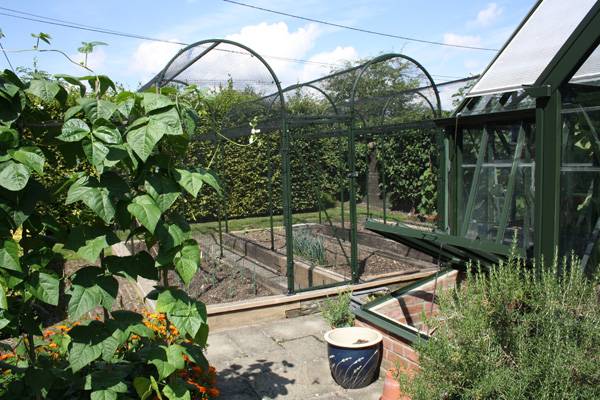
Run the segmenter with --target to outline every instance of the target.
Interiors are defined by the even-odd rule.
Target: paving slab
[[[243,352],[249,355],[256,354],[266,354],[282,350],[282,346],[260,329],[255,329],[239,328],[241,329],[228,330],[226,334],[239,348],[243,349]]]
[[[273,399],[330,399],[351,400],[355,399],[374,400],[380,397],[384,380],[380,379],[366,388],[355,390],[344,390],[335,383],[331,377],[327,360],[326,345],[321,336],[328,328],[319,315],[308,316],[269,322],[215,333],[209,336],[207,356],[210,363],[218,368],[218,385],[222,392],[222,398],[236,400]]]
[[[309,316],[301,317],[273,321],[260,327],[261,330],[268,336],[272,338],[277,342],[281,342],[311,335],[318,337],[323,337],[324,333],[330,329],[325,321],[317,315],[313,315]]]

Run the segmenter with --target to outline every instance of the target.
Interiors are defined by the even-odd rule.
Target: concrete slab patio
[[[218,372],[218,385],[221,390],[221,398],[229,400],[284,399],[347,399],[376,400],[381,396],[383,382],[382,378],[365,388],[354,390],[345,390],[338,386],[331,377],[327,360],[327,348],[322,336],[328,329],[326,323],[317,315],[273,321],[209,334],[207,355],[210,363],[216,367]]]

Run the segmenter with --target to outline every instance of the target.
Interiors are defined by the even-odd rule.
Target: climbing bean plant
[[[119,91],[108,77],[92,75],[81,77],[58,75],[51,79],[42,78],[25,81],[6,69],[0,76],[0,330],[2,338],[11,338],[12,350],[0,356],[0,366],[5,372],[0,380],[0,395],[9,398],[74,398],[111,399],[154,396],[171,399],[209,398],[206,390],[185,373],[190,368],[209,370],[202,352],[208,333],[205,304],[189,298],[185,292],[169,286],[167,270],[175,270],[183,282],[188,283],[198,270],[201,254],[184,218],[172,210],[173,203],[185,196],[197,197],[204,185],[220,190],[216,176],[207,170],[184,168],[180,163],[197,126],[198,118],[194,110],[162,94]],[[119,285],[117,278],[158,280],[161,273],[164,278],[150,295],[156,302],[158,324],[133,311],[114,311]],[[64,198],[67,206],[86,209],[93,217],[79,222],[75,219],[58,221],[43,210],[57,198]],[[144,243],[145,250],[126,256],[108,255],[108,248],[119,241],[114,231],[129,232],[129,239]],[[46,315],[54,313],[64,300],[70,323],[58,336],[43,330],[48,323]],[[90,264],[65,277],[58,251],[61,247],[75,252]],[[64,175],[43,180],[45,167],[59,156],[65,164]],[[90,312],[99,312],[99,318],[89,318]]]

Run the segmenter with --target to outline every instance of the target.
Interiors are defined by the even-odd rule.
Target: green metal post
[[[223,181],[223,189],[222,187],[223,195],[223,207],[224,211],[225,231],[227,233],[229,233],[228,214],[228,199],[227,192],[228,188],[224,179]],[[224,177],[225,165],[225,143],[221,147],[221,154],[220,152],[221,160],[221,172]]]
[[[348,141],[348,157],[350,185],[349,195],[350,227],[351,263],[352,279],[353,283],[358,283],[359,279],[358,268],[358,256],[357,233],[357,215],[356,192],[357,179],[358,175],[356,169],[355,156],[356,158],[355,149],[355,138],[354,123],[351,123]],[[353,120],[353,115],[351,117]]]
[[[223,207],[223,203],[222,199],[219,199],[218,216],[218,231],[219,239],[220,257],[222,258],[224,257],[223,244],[222,223]],[[222,147],[223,145],[220,141],[218,135],[215,135],[216,139],[215,141],[218,147]],[[222,171],[223,169],[222,157],[220,160],[220,165]]]
[[[370,157],[368,149],[368,145],[367,147],[366,156],[366,160],[367,170],[365,176],[365,180],[366,202],[366,214],[368,220],[370,217],[370,213],[369,192],[369,185],[370,163]]]
[[[536,140],[535,163],[535,183],[534,238],[534,253],[538,267],[541,267],[540,260],[544,259],[546,263],[554,259],[555,249],[558,244],[559,228],[560,184],[561,115],[561,93],[556,89],[549,97],[544,97],[536,99]]]
[[[273,184],[272,180],[273,174],[273,168],[271,147],[269,143],[268,148],[268,200],[269,214],[270,234],[271,250],[274,250],[274,230],[273,209]]]
[[[222,212],[222,208],[221,204],[219,204],[218,215],[218,231],[219,239],[220,257],[222,258],[224,257],[223,246],[222,224],[221,218]]]
[[[345,229],[344,203],[345,177],[344,179],[345,167],[345,161],[344,152],[342,152],[340,157],[341,163],[341,171],[342,175],[341,178],[340,191],[341,213],[340,212],[341,219],[341,223],[342,229]],[[340,146],[340,150],[344,147]]]
[[[383,204],[382,202],[383,208],[383,223],[387,223],[387,186],[385,168],[385,156],[381,158],[381,163],[382,169],[381,167],[382,185],[383,194],[382,198]]]
[[[443,130],[436,130],[436,137],[438,145],[439,153],[438,183],[437,187],[438,203],[438,229],[444,232],[448,233],[448,200],[449,192],[448,194],[449,152],[449,141]]]
[[[291,294],[294,292],[294,268],[293,245],[293,230],[291,197],[290,154],[290,141],[285,114],[285,110],[281,110],[284,114],[282,124],[281,159],[282,157],[282,189],[283,211],[283,216],[285,229],[286,243],[286,264],[288,293]]]

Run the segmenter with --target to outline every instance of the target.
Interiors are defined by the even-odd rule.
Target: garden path
[[[231,400],[280,399],[308,399],[347,400],[351,399],[376,400],[381,396],[383,382],[381,378],[364,389],[346,390],[338,386],[331,377],[327,360],[327,348],[322,336],[329,328],[318,314],[301,317],[279,320],[209,334],[207,355],[210,363],[216,367],[218,372],[218,385],[222,392],[221,398]]]

